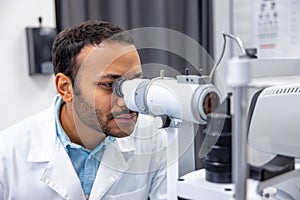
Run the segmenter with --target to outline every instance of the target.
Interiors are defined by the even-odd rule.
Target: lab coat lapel
[[[44,172],[41,177],[40,180],[46,184],[51,188],[57,192],[59,194],[65,199],[71,200],[75,199],[77,200],[84,199],[84,195],[82,189],[79,178],[78,177],[68,156],[65,150],[62,146],[61,144],[57,144],[57,152],[54,158],[50,161],[46,167]]]
[[[124,139],[117,139],[117,141],[107,146],[104,153],[101,163],[98,170],[97,174],[91,193],[90,200],[98,200],[102,198],[105,194],[120,177],[129,167],[128,161],[130,157],[136,148],[131,137]],[[126,158],[125,156],[126,153]]]

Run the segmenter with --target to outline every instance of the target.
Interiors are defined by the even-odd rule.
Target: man
[[[166,141],[166,136],[164,132],[154,128],[152,118],[130,111],[126,106],[123,99],[116,96],[112,93],[112,82],[119,77],[130,79],[141,77],[142,73],[140,60],[132,39],[130,35],[117,26],[107,22],[88,21],[79,25],[68,28],[57,35],[53,45],[52,53],[55,76],[55,83],[58,94],[49,109],[28,118],[12,126],[0,133],[0,200],[42,199],[44,200],[65,199],[75,200],[88,199],[92,200],[97,199],[166,199]]]

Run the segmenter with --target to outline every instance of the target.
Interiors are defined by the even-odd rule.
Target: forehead
[[[121,75],[135,71],[140,71],[141,69],[140,59],[136,49],[134,45],[130,45],[117,42],[102,42],[99,46],[94,46],[90,45],[83,48],[78,57],[78,63],[81,63],[81,67],[80,65],[78,74],[79,72],[82,76],[85,74],[91,76],[95,75],[98,77],[106,73],[116,73]]]

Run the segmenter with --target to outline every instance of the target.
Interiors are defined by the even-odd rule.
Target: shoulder
[[[1,143],[3,139],[8,138],[14,138],[23,134],[37,130],[40,128],[49,128],[53,127],[53,123],[55,123],[55,116],[54,118],[55,110],[55,104],[56,100],[58,97],[58,95],[56,95],[50,106],[46,109],[42,111],[28,117],[20,121],[1,131],[0,132],[0,141]],[[46,124],[50,125],[47,127],[48,126],[45,127]]]
[[[2,136],[8,134],[13,134],[16,132],[22,132],[27,130],[36,125],[38,125],[45,120],[49,119],[50,117],[50,110],[48,109],[41,112],[37,113],[22,120],[14,124],[0,132],[0,137],[4,137]]]
[[[5,148],[8,146],[16,145],[17,143],[21,143],[28,140],[32,134],[43,127],[44,127],[44,129],[49,127],[45,127],[45,122],[49,122],[51,117],[50,116],[50,110],[48,109],[43,111],[26,118],[14,124],[0,132],[0,150],[1,148]]]

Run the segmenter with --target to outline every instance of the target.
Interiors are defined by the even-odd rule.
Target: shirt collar
[[[66,151],[68,152],[68,149],[71,148],[77,149],[81,149],[90,153],[96,156],[100,150],[104,148],[110,143],[115,141],[115,138],[111,136],[107,136],[103,142],[99,144],[96,148],[91,151],[85,148],[80,145],[71,142],[69,138],[65,132],[62,127],[59,119],[61,108],[61,107],[64,103],[63,98],[62,100],[61,96],[57,96],[55,103],[55,119],[56,129],[57,135]]]

